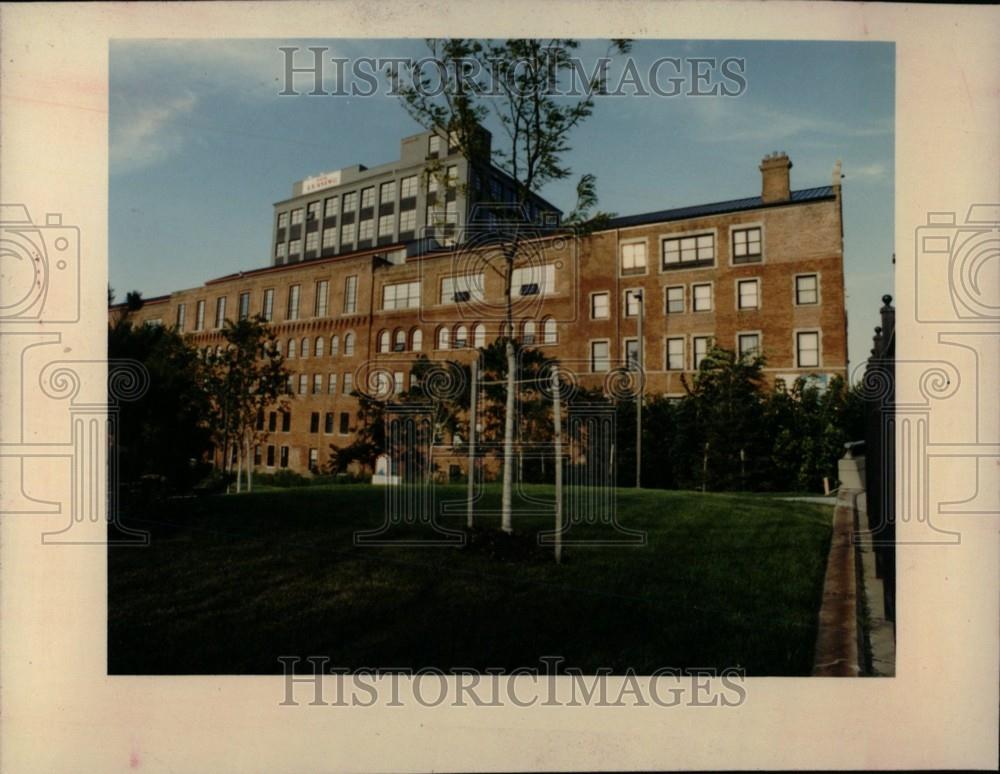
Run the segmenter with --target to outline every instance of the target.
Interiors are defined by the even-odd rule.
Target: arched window
[[[499,338],[502,339],[510,338],[510,329],[508,324],[505,320],[501,325],[499,331]]]
[[[535,322],[531,320],[528,320],[523,323],[522,330],[522,341],[526,344],[535,344],[535,337],[536,327]]]
[[[414,328],[411,332],[410,336],[411,342],[411,350],[415,352],[421,351],[422,347],[422,331],[418,328]]]
[[[558,340],[556,321],[551,317],[546,317],[543,323],[543,342],[546,344],[556,344]]]
[[[315,356],[319,358],[323,357],[325,352],[325,342],[323,337],[319,336],[316,340],[315,345]]]
[[[340,341],[339,336],[335,335],[331,337],[330,344],[330,353],[331,357],[336,357],[339,353],[339,349]]]
[[[353,332],[347,332],[344,337],[344,355],[349,357],[354,355],[355,343],[355,337]]]
[[[310,340],[308,337],[304,337],[301,341],[301,347],[300,358],[308,358],[310,355]]]
[[[437,329],[437,348],[440,350],[445,350],[449,349],[449,328],[442,326]]]
[[[401,352],[406,350],[406,344],[407,336],[405,331],[401,328],[397,328],[394,333],[394,351]]]
[[[289,339],[288,344],[287,355],[288,359],[294,359],[296,356],[297,343],[295,339]]]
[[[275,344],[275,348],[278,354],[281,355],[283,349],[281,340],[276,340]]]
[[[462,324],[456,327],[454,340],[456,349],[465,348],[468,346],[468,330],[466,325]]]
[[[388,330],[382,330],[378,335],[377,351],[381,353],[390,351],[389,350],[390,335]]]
[[[472,332],[473,338],[473,346],[477,348],[481,348],[485,346],[485,325],[478,323],[473,326]]]

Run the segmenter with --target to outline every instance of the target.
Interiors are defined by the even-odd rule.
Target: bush
[[[224,492],[230,484],[235,483],[235,474],[229,473],[214,469],[193,488],[194,493],[200,496],[216,494]]]

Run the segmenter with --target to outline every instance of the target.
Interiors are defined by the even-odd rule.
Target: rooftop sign
[[[302,182],[301,193],[305,194],[330,187],[339,185],[341,181],[341,172],[339,170],[320,174],[312,177],[305,178]]]

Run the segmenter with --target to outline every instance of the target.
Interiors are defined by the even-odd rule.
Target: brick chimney
[[[762,200],[764,204],[786,201],[790,200],[790,171],[792,163],[785,152],[774,151],[773,153],[765,156],[761,163],[760,168],[762,175]]]

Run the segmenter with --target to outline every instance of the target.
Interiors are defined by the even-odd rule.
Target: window
[[[484,325],[477,323],[472,327],[473,347],[480,348],[485,346],[485,337],[486,331]]]
[[[183,331],[185,326],[185,322],[186,308],[185,304],[182,303],[177,306],[176,321],[176,325],[179,331]]]
[[[268,421],[268,429],[270,433],[276,431],[276,422],[277,416],[276,412],[269,412]]]
[[[289,446],[281,446],[280,451],[280,467],[287,468],[289,463]]]
[[[288,343],[287,356],[288,359],[295,359],[297,352],[297,339],[290,339]]]
[[[609,316],[609,293],[605,292],[591,294],[591,308],[590,312],[591,319],[607,319]]]
[[[321,204],[318,200],[313,202],[310,202],[307,206],[307,220],[311,220],[318,219],[320,212]]]
[[[445,218],[445,212],[444,205],[439,203],[429,203],[426,208],[426,223],[430,226],[439,226],[444,224]]]
[[[454,345],[456,349],[466,348],[468,344],[468,329],[466,325],[462,324],[457,326],[456,325],[454,337]]]
[[[446,170],[446,184],[449,188],[453,188],[457,185],[458,174],[457,165],[449,165]]]
[[[383,293],[382,308],[386,310],[410,308],[419,308],[421,281],[414,281],[383,286]]]
[[[322,374],[313,374],[313,381],[312,394],[317,395],[322,394],[322,385],[323,381]]]
[[[636,317],[639,315],[642,301],[642,291],[638,289],[625,290],[625,317]]]
[[[400,214],[399,227],[400,232],[414,231],[416,227],[416,212],[415,208],[410,210],[402,211]]]
[[[289,255],[297,255],[301,254],[301,239],[290,240],[289,247]]]
[[[329,283],[326,279],[316,282],[315,291],[315,305],[314,314],[318,317],[325,317],[328,312]]]
[[[357,296],[357,281],[358,279],[356,275],[350,275],[345,280],[344,307],[343,311],[348,314],[356,312]]]
[[[390,335],[388,330],[383,330],[378,334],[377,343],[377,351],[381,353],[389,352]]]
[[[392,235],[394,226],[394,214],[390,214],[379,216],[378,225],[378,234],[380,237]]]
[[[220,329],[223,327],[225,320],[226,296],[217,298],[215,320],[215,328]]]
[[[268,467],[274,467],[275,459],[275,447],[272,445],[268,445],[266,455],[266,463]]]
[[[310,231],[306,236],[305,246],[307,251],[315,251],[318,247],[318,243],[319,231]]]
[[[396,352],[402,352],[406,350],[406,346],[407,336],[405,331],[400,328],[395,331],[393,339],[393,350]]]
[[[350,418],[348,412],[341,412],[339,418],[339,433],[343,435],[349,433],[349,426]]]
[[[276,245],[275,250],[275,254],[276,258],[282,259],[286,257],[287,253],[287,243],[281,242]]]
[[[710,283],[692,284],[692,311],[697,312],[702,312],[711,311],[712,307],[712,286]]]
[[[310,340],[308,337],[304,337],[301,341],[301,351],[300,358],[310,358]]]
[[[250,301],[250,292],[242,292],[239,296],[239,307],[238,312],[239,316],[239,320],[245,320],[249,317]]]
[[[374,207],[374,186],[365,188],[361,190],[361,209]]]
[[[761,258],[761,227],[753,227],[744,229],[734,229],[732,233],[733,249],[733,263],[742,263],[759,262]]]
[[[309,470],[312,472],[318,472],[318,449],[314,448],[310,448],[308,453],[309,465]]]
[[[333,433],[334,427],[334,416],[333,412],[326,412],[324,416],[324,433],[329,434]]]
[[[331,337],[330,344],[330,353],[331,357],[336,357],[339,353],[339,342],[340,344],[339,336],[335,335]]]
[[[328,378],[328,394],[332,395],[336,394],[337,384],[337,373],[329,373]]]
[[[344,355],[347,357],[353,356],[355,349],[355,337],[353,332],[347,332],[344,337]]]
[[[196,307],[195,331],[200,331],[204,329],[205,306],[205,300],[198,300]]]
[[[700,369],[702,361],[706,359],[710,346],[711,336],[694,336],[692,339],[693,360],[692,367],[696,370]]]
[[[404,373],[399,371],[393,373],[393,392],[398,395],[403,393],[404,387]]]
[[[428,155],[436,155],[440,152],[441,137],[433,133],[429,138],[428,149]]]
[[[445,219],[446,225],[450,225],[454,226],[457,222],[457,200],[446,201],[445,210]]]
[[[371,217],[360,221],[358,237],[359,241],[372,239],[374,232],[374,221]]]
[[[353,391],[353,373],[345,373],[343,376],[343,389],[342,391],[344,395],[350,395]]]
[[[737,338],[738,344],[738,353],[739,357],[758,355],[760,350],[760,335],[755,333],[750,333],[746,334],[739,334]]]
[[[684,286],[672,286],[666,288],[666,312],[669,314],[682,313],[685,311],[684,296]]]
[[[286,211],[278,214],[277,223],[277,228],[287,228],[289,220],[289,213]]]
[[[338,215],[338,199],[336,196],[325,199],[325,217],[329,218]]]
[[[379,198],[380,204],[384,204],[394,202],[395,198],[395,181],[391,181],[381,184]]]
[[[286,411],[282,413],[282,423],[281,432],[290,432],[291,428],[291,411]]]
[[[298,394],[303,395],[307,394],[308,390],[308,374],[299,374],[298,390]]]
[[[400,198],[406,198],[415,197],[417,194],[418,179],[416,175],[403,178],[400,182]]]
[[[818,303],[818,275],[814,274],[800,275],[795,277],[795,303],[798,305],[810,305]]]
[[[420,352],[422,348],[422,331],[418,328],[414,328],[411,333],[411,350],[415,352]]]
[[[262,452],[260,446],[254,446],[254,466],[260,466],[262,463]]]
[[[286,385],[286,394],[293,395],[295,391],[294,384],[294,377],[292,374],[288,374]]]
[[[483,297],[484,277],[483,273],[444,277],[441,284],[440,304],[447,304],[464,302],[472,300],[481,301]]]
[[[312,412],[310,416],[310,433],[319,433],[320,414],[317,412]]]
[[[749,279],[737,281],[737,305],[738,309],[755,309],[759,308],[759,279]]]
[[[442,326],[438,328],[436,337],[437,343],[437,348],[440,350],[448,350],[450,345],[449,336],[449,332],[446,326]]]
[[[323,357],[325,352],[325,342],[323,337],[319,336],[316,340],[315,349],[315,356],[319,358]]]
[[[796,359],[797,367],[802,368],[806,368],[819,367],[820,363],[819,349],[820,345],[819,336],[818,332],[812,331],[810,332],[798,332],[796,335]]]
[[[354,212],[357,206],[357,192],[351,192],[343,195],[343,212]]]
[[[640,367],[639,350],[639,344],[638,339],[625,339],[625,355],[626,367],[631,370],[636,370]]]
[[[666,365],[667,370],[683,370],[684,366],[684,338],[667,338]]]
[[[512,273],[512,296],[517,297],[542,294],[547,295],[553,294],[555,290],[555,267],[552,263],[544,266],[528,266],[515,269]]]
[[[297,285],[292,285],[288,290],[288,308],[285,315],[285,320],[299,320],[299,291],[302,289]]]
[[[303,223],[303,210],[300,208],[291,211],[291,225],[297,225]]]
[[[354,239],[354,233],[355,223],[344,223],[341,228],[341,249],[349,248],[353,245]]]
[[[263,295],[262,314],[264,320],[268,322],[272,321],[273,313],[274,289],[270,288],[265,290]]]
[[[557,327],[556,322],[553,318],[549,317],[543,321],[543,344],[553,344],[557,343]]]
[[[686,265],[709,265],[714,263],[715,254],[714,247],[714,234],[703,234],[663,240],[662,247],[663,252],[662,259],[664,269],[675,268]]]
[[[623,275],[634,274],[642,274],[646,272],[647,265],[646,258],[646,242],[638,242],[622,245],[621,264],[621,270]]]
[[[609,342],[605,341],[592,341],[590,347],[591,352],[590,356],[592,372],[605,372],[610,370],[610,365]]]

